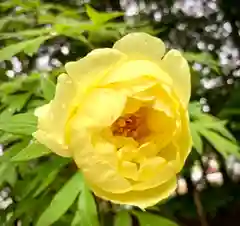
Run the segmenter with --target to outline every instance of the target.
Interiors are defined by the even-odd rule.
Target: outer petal
[[[190,98],[191,90],[191,83],[190,72],[188,64],[186,60],[179,51],[175,50],[170,50],[164,57],[162,61],[159,64],[162,69],[166,72],[167,72],[169,76],[173,79],[173,85],[175,89],[176,93],[182,101],[186,109]]]
[[[103,190],[98,186],[95,184],[88,182],[90,187],[96,195],[104,199],[109,200],[110,200],[115,203],[120,204],[125,204],[130,205],[137,206],[143,209],[156,204],[160,201],[168,197],[173,193],[176,188],[177,183],[176,182],[176,178],[172,178],[172,179],[161,185],[155,188],[149,189],[142,191],[132,191],[121,194],[116,194],[107,192]]]
[[[93,86],[98,86],[102,78],[110,73],[112,69],[126,60],[127,56],[119,51],[114,49],[107,48],[105,49],[96,49],[91,52],[85,57],[75,62],[70,62],[65,65],[66,70],[69,75],[72,79],[72,80],[78,84],[78,93],[84,92],[88,89],[95,87]]]
[[[58,78],[58,82],[56,87],[56,91],[54,99],[48,104],[37,109],[36,108],[35,114],[38,118],[38,131],[34,135],[40,142],[44,144],[58,154],[62,156],[71,156],[71,154],[67,147],[65,143],[65,126],[68,120],[68,118],[71,113],[73,106],[73,101],[76,94],[76,88],[73,83],[71,79],[65,74],[61,74]]]
[[[192,139],[189,125],[189,121],[188,112],[181,109],[180,108],[181,120],[181,129],[179,133],[177,133],[175,138],[173,138],[173,142],[175,146],[177,146],[179,150],[180,160],[180,165],[179,169],[181,169],[183,166],[185,162],[185,161],[189,154],[192,148]]]
[[[130,59],[137,60],[148,60],[152,61],[156,63],[160,61],[163,56],[165,52],[165,46],[163,42],[160,39],[144,33],[138,32],[140,33],[132,33],[125,36],[123,38],[116,42],[113,48],[117,49],[129,56]]]

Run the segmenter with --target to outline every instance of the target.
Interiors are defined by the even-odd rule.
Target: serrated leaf
[[[95,201],[93,196],[89,189],[84,184],[83,189],[79,197],[78,206],[79,211],[80,215],[80,225],[83,226],[99,226],[99,223],[97,210]]]
[[[3,103],[5,103],[9,105],[9,109],[11,109],[11,113],[13,113],[21,111],[22,109],[25,105],[31,96],[31,93],[24,93],[22,94],[11,95],[5,96],[7,97],[3,99]]]
[[[238,145],[230,140],[213,131],[202,128],[201,129],[200,131],[199,131],[219,153],[221,153],[224,157],[228,157],[229,154],[232,154],[238,157],[240,157],[240,153],[239,151],[240,149]]]
[[[193,145],[200,155],[201,154],[203,153],[203,142],[201,136],[198,131],[197,125],[193,123],[190,123],[191,134],[193,142]]]
[[[107,12],[109,13],[103,12],[99,12],[95,10],[95,9],[88,5],[86,5],[86,12],[89,17],[93,23],[98,24],[103,24],[108,21],[124,15],[122,12]]]
[[[176,223],[170,220],[160,216],[145,212],[133,211],[133,214],[137,217],[140,224],[140,226],[179,226]]]
[[[36,131],[37,127],[37,118],[31,113],[25,113],[21,114],[17,114],[10,117],[4,118],[0,118],[0,130],[14,134],[28,135],[32,135],[32,133]]]
[[[21,136],[12,134],[10,133],[6,133],[4,131],[2,135],[0,135],[0,144],[6,145],[7,144],[14,141],[19,139]]]
[[[83,185],[82,176],[80,172],[76,172],[70,179],[58,192],[54,197],[50,204],[47,208],[42,214],[38,220],[36,226],[43,226],[50,225],[57,221],[69,208],[73,203],[81,190]]]
[[[117,213],[114,220],[114,226],[130,226],[132,225],[132,221],[131,217],[127,211],[121,211]]]
[[[42,36],[42,35],[50,33],[53,30],[50,28],[42,28],[40,29],[33,29],[20,31],[16,32],[6,33],[0,33],[0,39],[5,39],[17,37],[17,38],[22,37],[27,37]]]
[[[36,141],[34,141],[25,148],[22,150],[15,156],[10,160],[15,161],[26,161],[50,154],[51,152],[47,147],[41,144]]]
[[[42,37],[35,38],[30,40],[24,41],[14,44],[12,44],[0,50],[0,61],[6,60],[10,60],[13,56],[20,52],[24,51],[27,54],[31,56],[38,50],[40,45],[46,40],[50,38],[52,36],[40,36]]]
[[[43,94],[44,98],[48,101],[50,101],[54,98],[55,92],[55,84],[49,79],[45,77],[44,76],[41,80],[41,87]]]

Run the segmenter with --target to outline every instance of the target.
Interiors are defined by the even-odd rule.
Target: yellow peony
[[[155,204],[170,195],[176,189],[176,175],[181,169],[191,149],[192,142],[189,129],[188,106],[190,95],[190,74],[188,64],[179,51],[171,50],[165,54],[165,47],[162,41],[145,33],[133,33],[127,35],[115,43],[113,48],[96,49],[83,58],[75,62],[66,63],[66,73],[59,76],[54,99],[48,104],[36,109],[36,115],[38,119],[38,129],[34,134],[35,138],[59,155],[73,158],[83,173],[89,186],[96,195],[104,199],[110,200],[115,203],[132,205],[144,208]]]

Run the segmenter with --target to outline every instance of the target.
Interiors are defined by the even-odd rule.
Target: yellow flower
[[[66,73],[59,76],[54,99],[48,104],[36,109],[36,115],[38,119],[38,130],[34,134],[37,140],[59,155],[73,158],[83,173],[89,186],[96,195],[104,199],[110,200],[115,203],[134,205],[143,208],[153,205],[170,195],[176,189],[176,175],[181,169],[191,149],[191,138],[189,130],[189,122],[187,109],[190,96],[190,74],[188,64],[179,51],[171,50],[165,54],[165,47],[162,41],[145,33],[132,33],[117,41],[113,47],[94,50],[85,57],[75,62],[66,63]]]

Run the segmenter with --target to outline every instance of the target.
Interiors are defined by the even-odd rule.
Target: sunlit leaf
[[[232,154],[238,157],[240,157],[240,149],[238,145],[232,141],[224,137],[213,131],[204,129],[201,129],[200,132],[209,142],[213,147],[225,157],[226,157],[230,154]]]
[[[55,85],[49,78],[43,77],[41,80],[41,87],[43,94],[44,98],[49,101],[51,101],[53,98],[55,94]]]
[[[42,28],[40,29],[32,29],[15,32],[9,33],[0,33],[0,39],[4,39],[13,38],[18,37],[16,38],[23,37],[27,37],[42,36],[42,35],[50,33],[53,30],[49,28]]]
[[[52,36],[41,36],[39,37],[25,41],[20,42],[15,44],[12,44],[0,50],[0,61],[6,60],[10,60],[13,56],[20,52],[24,51],[27,54],[31,56],[38,50],[40,45],[46,40],[50,38]]]
[[[203,152],[203,144],[201,136],[198,131],[197,126],[196,124],[192,123],[190,125],[192,138],[193,142],[193,145],[199,153],[200,154],[204,153]]]
[[[92,21],[96,24],[102,24],[108,21],[124,15],[122,12],[99,12],[95,10],[95,9],[88,5],[86,7],[86,11],[88,15],[91,20]]]
[[[79,197],[78,206],[79,211],[80,215],[80,225],[83,226],[99,226],[98,216],[97,211],[96,204],[93,196],[89,189],[84,184],[83,189]]]
[[[27,147],[20,151],[17,155],[12,158],[12,161],[26,161],[50,154],[51,152],[47,147],[41,144],[36,141],[35,141],[31,143],[27,146]]]
[[[7,118],[0,118],[0,130],[11,133],[16,134],[28,135],[32,135],[32,133],[36,131],[37,119],[32,113],[24,113],[22,114],[17,114]]]
[[[28,92],[28,93],[19,94],[13,95],[9,95],[5,98],[4,98],[3,102],[9,105],[9,109],[11,109],[11,113],[13,113],[21,111],[22,109],[25,105],[31,96],[32,94]]]
[[[36,226],[43,226],[50,225],[57,221],[69,208],[73,203],[81,190],[82,190],[83,184],[81,173],[77,172],[70,178],[67,182],[58,192],[54,197],[50,204],[47,208],[42,214],[38,220]]]

